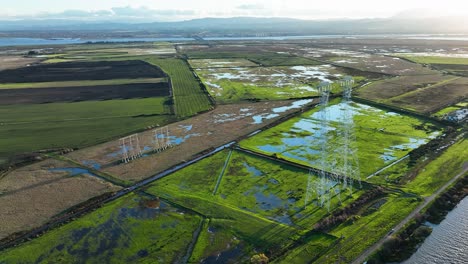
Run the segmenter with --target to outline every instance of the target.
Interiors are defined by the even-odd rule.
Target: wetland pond
[[[347,104],[342,102],[334,101],[326,108],[325,114],[316,108],[266,131],[257,134],[241,142],[242,147],[269,155],[275,155],[289,160],[316,167],[320,167],[319,162],[324,143],[329,155],[335,157],[335,161],[339,166],[341,159],[340,147],[344,145],[343,135],[345,128],[345,123],[351,122],[352,132],[349,145],[356,150],[356,155],[361,165],[361,176],[366,176],[406,155],[412,150],[424,144],[441,133],[436,126],[425,121],[372,107],[364,104],[356,103]],[[321,133],[326,133],[326,143]],[[324,115],[328,121],[323,122]],[[344,119],[345,115],[348,119]]]

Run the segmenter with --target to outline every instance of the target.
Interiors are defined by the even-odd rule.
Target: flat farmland
[[[220,45],[215,47],[182,51],[191,59],[246,59],[260,66],[283,66],[306,65],[320,65],[322,63],[311,58],[306,58],[288,53],[289,49],[276,49],[270,46],[254,46],[242,45],[238,46]]]
[[[438,75],[428,76],[406,76],[378,81],[359,89],[356,96],[410,110],[426,114],[435,112],[448,106],[459,102],[468,96],[468,91],[466,88],[468,78],[446,75]]]
[[[347,69],[340,68],[329,65],[301,66],[261,67],[233,67],[195,68],[195,71],[206,86],[211,95],[220,103],[230,103],[242,100],[272,100],[309,97],[318,95],[318,91],[316,87],[322,82],[333,82],[338,80],[343,76],[349,73]],[[357,82],[361,83],[368,78],[373,78],[360,71],[354,74],[364,74],[354,76]]]
[[[17,56],[9,55],[7,56],[0,56],[0,71],[2,71],[8,69],[12,69],[22,67],[39,62],[40,62],[40,58],[26,58],[21,56]]]
[[[386,100],[389,104],[426,114],[435,112],[450,105],[455,104],[462,100],[468,96],[468,89],[465,88],[468,84],[468,78],[460,77],[462,78],[454,78],[451,80],[432,86],[404,94],[396,97],[390,98]]]
[[[37,104],[63,102],[71,102],[95,100],[130,99],[156,97],[166,97],[170,95],[170,90],[167,82],[157,82],[155,83],[151,83],[112,85],[86,86],[68,87],[42,88],[0,89],[0,105],[15,104]]]
[[[238,244],[243,245],[244,254],[252,255],[251,247],[268,251],[274,248],[278,250],[292,242],[294,236],[299,236],[328,214],[327,209],[318,207],[315,195],[308,206],[304,208],[304,201],[308,176],[308,171],[279,163],[235,150],[226,150],[175,173],[148,186],[146,192],[168,199],[183,206],[189,207],[205,215],[211,219],[210,223],[218,225],[213,229],[215,234],[219,232],[226,232],[238,238]],[[367,190],[361,189],[351,195],[342,193],[340,204],[337,196],[332,197],[330,211],[349,204]],[[326,247],[338,238],[328,235],[328,239],[322,240],[325,235],[317,232],[309,241],[319,247]],[[230,251],[228,247],[222,251],[216,250],[204,250],[202,254],[205,258],[219,254],[223,255]],[[230,261],[238,261],[238,256],[234,255]],[[317,176],[312,176],[315,184],[319,180]],[[202,247],[204,241],[199,239]]]
[[[172,206],[162,201],[142,195],[131,194],[107,204],[103,207],[77,220],[60,227],[35,240],[25,243],[22,247],[10,249],[2,252],[2,260],[7,263],[54,262],[61,262],[72,263],[76,262],[97,263],[117,262],[160,263],[175,263],[184,258],[189,251],[191,242],[201,223],[202,219],[199,215]]]
[[[191,159],[196,154],[211,148],[215,148],[235,140],[239,137],[253,132],[258,129],[271,123],[280,117],[298,110],[314,102],[310,100],[302,100],[300,101],[281,101],[254,103],[246,103],[234,105],[221,105],[212,111],[181,121],[168,125],[169,139],[173,147],[159,153],[155,153],[127,163],[118,163],[122,158],[122,146],[118,140],[111,141],[103,144],[70,153],[66,156],[81,164],[88,166],[101,166],[104,171],[122,180],[134,182],[147,178],[159,172]],[[141,149],[145,152],[151,152],[155,147],[155,133],[150,130],[138,134]]]
[[[356,91],[356,96],[364,98],[373,101],[382,102],[390,98],[402,95],[406,93],[414,91],[423,88],[439,84],[453,79],[453,76],[448,76],[440,74],[435,74],[433,75],[402,76],[390,78],[385,79],[373,82],[361,88]]]
[[[155,98],[119,100],[93,101],[62,103],[15,105],[0,105],[0,156],[8,157],[13,154],[55,148],[77,148],[98,143],[127,133],[131,131],[140,130],[150,126],[165,124],[174,119],[171,113],[171,109],[165,103],[167,99],[163,97]]]
[[[140,61],[133,61],[130,60],[126,61],[72,62],[44,64],[14,69],[0,71],[0,83],[18,83],[45,82],[58,81],[81,80],[104,80],[118,78],[136,78],[149,77],[153,78],[160,77],[165,77],[164,72],[157,68],[147,63]]]
[[[187,117],[192,116],[198,113],[212,109],[212,106],[207,94],[203,91],[199,82],[195,79],[194,75],[190,70],[187,62],[177,59],[171,58],[167,59],[147,58],[146,61],[163,69],[171,78],[171,85],[173,90],[173,94],[175,109],[175,114],[179,117]]]
[[[381,55],[370,55],[369,58],[357,58],[347,58],[334,59],[336,64],[356,68],[365,71],[377,72],[392,75],[406,76],[421,75],[426,75],[437,74],[438,72],[424,67],[418,64],[409,62],[398,58],[385,56]]]
[[[100,61],[53,63],[0,71],[0,136],[0,156],[5,158],[19,153],[60,148],[77,148],[101,142],[137,130],[142,130],[148,127],[167,123],[175,119],[172,103],[170,98],[171,90],[165,74],[160,68],[140,60],[129,60],[125,61]]]
[[[2,209],[2,213],[0,216],[0,240],[13,233],[27,230],[39,226],[70,207],[104,193],[116,191],[120,188],[101,179],[87,170],[78,168],[72,164],[60,161],[50,159],[12,171],[0,179],[0,205]]]

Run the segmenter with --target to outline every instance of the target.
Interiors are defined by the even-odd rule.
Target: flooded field
[[[20,248],[13,248],[2,253],[2,261],[6,263],[24,263],[59,262],[63,263],[82,262],[91,263],[126,262],[143,262],[148,261],[160,263],[172,263],[184,258],[188,251],[189,246],[202,221],[200,216],[171,206],[157,198],[131,194],[110,203],[104,207],[77,220],[54,230],[39,238],[25,244]]]
[[[5,237],[13,233],[37,227],[69,208],[101,194],[118,190],[119,188],[85,169],[76,167],[71,163],[50,159],[42,162],[27,166],[13,171],[9,173],[4,177],[0,179],[0,205],[3,211],[0,217],[0,239]]]
[[[404,156],[410,151],[424,144],[438,135],[437,128],[431,124],[414,118],[382,110],[362,104],[353,103],[351,109],[351,117],[353,121],[356,141],[350,143],[357,150],[361,176],[365,177],[383,167]],[[321,148],[321,115],[318,110],[314,109],[284,123],[241,142],[241,146],[270,155],[274,154],[280,157],[304,164],[320,167],[319,162]],[[343,104],[336,101],[327,108],[329,122],[326,127],[330,154],[335,154],[339,158],[335,161],[339,164],[340,153],[334,153],[334,146],[338,147],[341,143],[339,134],[343,121]]]
[[[241,211],[243,215],[253,215],[260,218],[293,227],[306,229],[328,214],[327,208],[322,208],[317,205],[318,194],[312,191],[312,200],[305,204],[305,199],[309,172],[303,169],[276,162],[236,150],[227,150],[199,162],[151,185],[147,191],[153,194],[185,204],[189,204],[205,214],[222,216],[222,212],[214,212],[210,205],[215,204],[223,210]],[[357,188],[352,195],[346,189],[339,193],[333,193],[330,204],[331,211],[351,202],[362,194],[366,190]],[[311,185],[318,185],[319,178],[313,175]],[[330,185],[328,191],[333,192],[333,185]]]
[[[196,68],[195,70],[208,89],[211,95],[221,102],[229,102],[250,99],[282,99],[308,97],[319,95],[316,87],[321,81],[334,82],[346,74],[340,69],[330,65],[305,65],[307,66],[255,67],[226,67]],[[363,77],[356,76],[356,81],[361,81]],[[215,63],[222,63],[218,61]]]
[[[253,254],[251,249],[264,250],[272,246],[282,244],[289,240],[291,234],[307,230],[328,214],[328,210],[317,205],[317,193],[312,193],[312,199],[305,208],[305,196],[307,185],[308,171],[235,150],[225,150],[153,183],[145,191],[149,193],[168,199],[185,207],[189,207],[210,219],[209,223],[206,222],[195,247],[194,255],[203,257],[206,263],[215,263],[215,255],[227,261],[238,261],[239,255]],[[357,187],[352,195],[344,189],[341,195],[334,194],[331,200],[330,211],[347,205],[367,191]],[[326,246],[336,239],[333,235],[324,240],[320,234],[310,240],[312,246]],[[212,241],[218,238],[219,244],[210,245],[207,241]],[[317,184],[319,177],[313,176],[312,184]],[[201,250],[206,243],[210,246]]]

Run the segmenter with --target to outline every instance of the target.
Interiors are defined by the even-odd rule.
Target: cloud
[[[242,4],[244,5],[240,5],[236,7],[237,9],[244,10],[261,10],[265,9],[265,6],[261,4]]]
[[[94,11],[78,10],[67,10],[57,13],[50,13],[46,12],[27,16],[15,17],[15,19],[62,19],[73,20],[96,21],[106,21],[113,20],[135,22],[145,22],[160,21],[177,20],[189,18],[196,16],[196,12],[192,10],[180,10],[176,9],[160,10],[152,9],[145,7],[136,7],[127,6],[123,7],[114,7],[109,10],[98,10]]]

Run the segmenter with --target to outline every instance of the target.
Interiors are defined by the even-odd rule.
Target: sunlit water
[[[435,226],[432,233],[412,256],[409,260],[405,261],[404,264],[437,264],[441,263],[454,264],[468,263],[468,197],[467,197],[459,203],[456,208],[447,215],[446,219],[441,222],[440,225]]]

